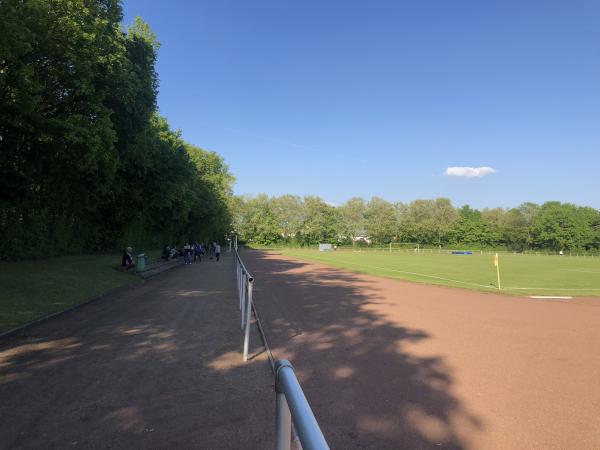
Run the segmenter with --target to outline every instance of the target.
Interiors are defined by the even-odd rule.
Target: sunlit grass
[[[282,249],[283,254],[298,258],[322,263],[358,272],[425,283],[465,288],[491,292],[497,290],[497,276],[492,254],[453,255],[429,250],[417,254],[413,251],[395,251],[361,252],[345,251],[320,252],[316,250],[296,249]],[[502,292],[517,295],[600,296],[600,257],[530,255],[504,253],[499,256]]]

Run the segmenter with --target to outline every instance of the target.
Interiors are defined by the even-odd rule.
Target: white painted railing
[[[247,361],[248,355],[250,332],[252,308],[252,301],[253,283],[254,279],[244,265],[237,250],[237,246],[236,244],[235,255],[235,259],[237,283],[239,298],[239,307],[241,315],[241,327],[244,332],[243,361]]]
[[[274,361],[257,313],[252,301],[253,284],[254,279],[245,266],[238,252],[237,235],[233,242],[237,282],[239,297],[239,307],[241,314],[241,324],[244,334],[243,360],[248,361],[249,341],[252,311],[254,310],[258,327],[264,343],[275,377],[276,405],[276,450],[291,450],[292,434],[297,447],[301,450],[330,450],[296,376],[292,364],[286,360]]]
[[[329,447],[300,385],[295,374],[294,368],[288,360],[278,360],[275,364],[276,414],[276,450],[290,450],[291,444],[292,420],[303,450],[328,450]]]

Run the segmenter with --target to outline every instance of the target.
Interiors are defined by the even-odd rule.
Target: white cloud
[[[475,177],[482,177],[486,175],[496,173],[496,170],[490,167],[483,166],[485,167],[448,167],[445,172],[445,176],[452,176],[472,178]]]

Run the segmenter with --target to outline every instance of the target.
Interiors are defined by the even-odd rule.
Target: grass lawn
[[[412,251],[392,252],[384,251],[356,252],[349,250],[341,250],[329,252],[301,249],[281,249],[284,255],[325,264],[358,272],[419,282],[465,288],[490,292],[498,290],[496,272],[493,262],[493,255],[476,253],[472,255],[455,255],[424,252],[417,254]],[[594,296],[600,296],[600,258],[566,256],[528,255],[504,253],[500,255],[500,268],[502,292],[516,295]]]
[[[8,330],[51,313],[65,309],[124,284],[135,283],[141,280],[136,274],[121,272],[114,268],[120,264],[121,254],[113,255],[93,255],[60,257],[43,260],[12,262],[0,262],[0,328],[0,332]]]

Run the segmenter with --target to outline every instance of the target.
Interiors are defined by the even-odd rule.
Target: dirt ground
[[[241,358],[242,334],[240,327],[233,260],[227,253],[220,263],[207,260],[195,265],[183,266],[163,274],[133,289],[101,300],[30,329],[25,335],[0,343],[0,448],[12,449],[27,448],[53,449],[78,448],[172,448],[239,449],[272,448],[274,440],[274,404],[273,377],[258,334],[253,333],[252,360],[245,365]]]
[[[242,256],[255,278],[255,299],[275,356],[290,359],[294,364],[307,397],[332,448],[407,449],[439,448],[462,449],[600,449],[600,299],[582,298],[567,301],[535,300],[418,284],[368,276],[259,251],[245,251]]]

